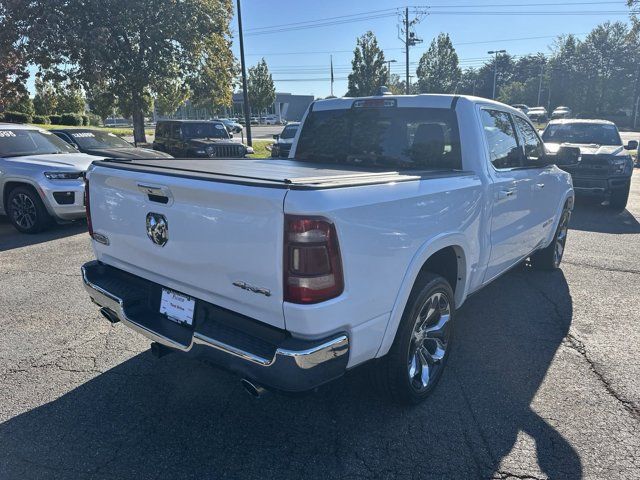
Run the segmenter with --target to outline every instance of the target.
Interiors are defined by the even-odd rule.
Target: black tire
[[[620,211],[625,209],[627,204],[630,190],[630,184],[626,188],[612,191],[609,202],[609,207],[615,210]]]
[[[430,273],[424,273],[418,278],[407,303],[392,346],[388,354],[371,365],[371,373],[374,384],[395,403],[413,405],[424,401],[434,389],[440,379],[448,358],[452,345],[455,310],[453,291],[447,280],[440,276]],[[416,345],[416,335],[420,335],[420,329],[415,330],[422,321],[425,328],[421,331],[432,330],[429,337],[423,338],[421,348]],[[433,325],[428,314],[435,303],[441,308],[443,298],[447,305],[438,314]],[[428,380],[425,386],[422,374],[423,366],[417,364],[420,357],[428,364],[427,371]],[[443,354],[438,354],[436,339],[444,346]],[[426,307],[427,313],[425,319],[420,318]],[[448,312],[448,320],[444,320],[445,316],[442,312]],[[414,365],[421,370],[411,372]],[[426,349],[426,353],[420,356],[421,349]],[[429,348],[433,349],[437,355],[432,354]],[[443,327],[435,328],[442,323]]]
[[[11,222],[17,230],[23,233],[32,234],[40,233],[51,225],[52,220],[43,203],[38,194],[32,188],[26,187],[16,187],[9,192],[6,209],[8,215]]]
[[[567,205],[565,205],[557,228],[552,241],[549,246],[532,254],[530,258],[531,265],[534,269],[541,270],[554,270],[559,268],[561,263],[565,248],[569,222],[571,213]]]

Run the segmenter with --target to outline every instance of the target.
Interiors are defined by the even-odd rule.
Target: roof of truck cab
[[[522,112],[506,104],[485,98],[466,95],[438,94],[419,94],[417,95],[383,95],[363,97],[349,97],[335,98],[315,101],[310,108],[313,111],[319,111],[341,109],[351,109],[355,101],[370,100],[395,100],[398,107],[411,108],[411,107],[424,108],[448,108],[455,109],[460,102],[485,106],[492,105],[521,114]]]

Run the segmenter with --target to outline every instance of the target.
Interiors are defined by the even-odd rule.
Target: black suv
[[[609,201],[610,206],[618,210],[623,210],[626,206],[629,194],[633,163],[629,150],[635,150],[638,146],[638,141],[631,141],[624,147],[615,123],[603,120],[569,119],[551,120],[545,129],[542,135],[546,148],[552,153],[562,145],[568,145],[580,148],[581,156],[581,162],[573,167],[562,167],[571,174],[576,194],[593,196]]]
[[[168,153],[177,158],[243,158],[249,153],[253,153],[251,148],[232,140],[224,124],[218,121],[172,120],[157,121],[153,149]]]

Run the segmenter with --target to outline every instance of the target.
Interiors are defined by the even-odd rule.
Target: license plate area
[[[170,320],[178,324],[191,327],[193,324],[195,309],[195,299],[189,296],[166,288],[162,288],[159,311],[163,315]]]

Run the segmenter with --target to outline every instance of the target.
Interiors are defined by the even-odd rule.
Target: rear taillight
[[[334,224],[326,219],[318,217],[305,217],[293,215],[285,215],[284,250],[284,300],[291,303],[306,304],[322,302],[338,296],[343,292],[344,284],[340,254],[336,230]]]
[[[85,205],[86,215],[88,230],[90,236],[93,237],[94,234],[92,225],[90,205],[89,179],[85,175],[84,201]]]

